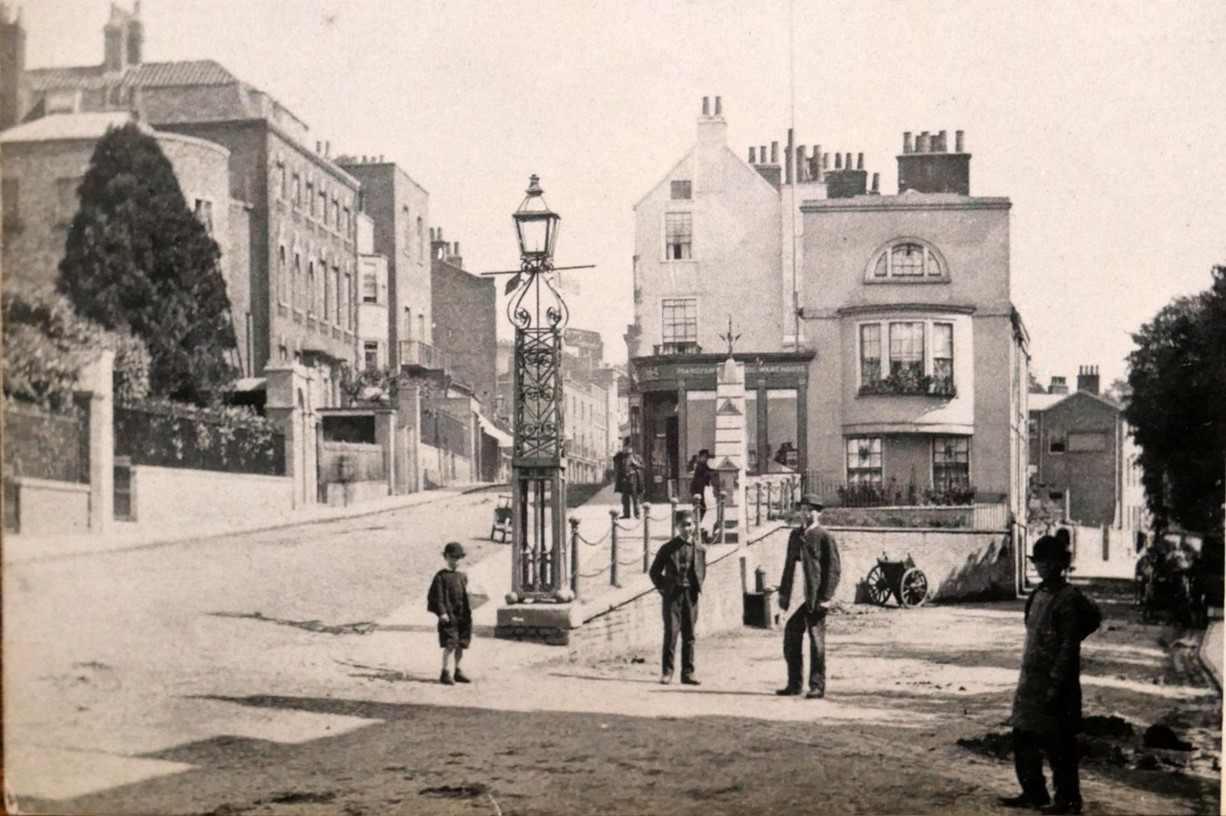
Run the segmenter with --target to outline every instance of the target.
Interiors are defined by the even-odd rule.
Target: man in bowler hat
[[[815,494],[805,494],[799,502],[800,524],[790,533],[784,569],[778,592],[780,609],[786,611],[789,605],[796,564],[800,561],[804,582],[802,601],[785,625],[783,647],[788,673],[787,685],[775,693],[781,696],[799,695],[802,691],[803,643],[806,633],[810,644],[810,666],[807,699],[825,697],[825,632],[827,611],[840,579],[840,560],[838,548],[833,536],[819,523],[823,505]]]
[[[653,584],[662,597],[664,635],[663,639],[661,684],[669,684],[672,680],[675,663],[676,639],[680,635],[682,651],[681,682],[687,685],[699,685],[694,666],[695,626],[698,614],[698,600],[705,574],[706,560],[705,547],[695,539],[696,524],[694,514],[688,509],[676,511],[675,520],[678,534],[663,545],[657,553],[649,572]]]

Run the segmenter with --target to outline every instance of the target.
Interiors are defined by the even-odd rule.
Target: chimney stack
[[[1048,393],[1053,394],[1069,394],[1066,378],[1062,376],[1052,376]]]
[[[143,25],[140,19],[140,0],[134,0],[133,11],[129,17],[127,25],[127,65],[140,65],[142,61],[143,43]]]
[[[1079,367],[1077,382],[1077,392],[1087,392],[1095,395],[1099,395],[1100,385],[1100,378],[1098,366],[1091,366],[1088,365]]]
[[[910,132],[904,132],[903,154],[897,155],[899,194],[909,191],[925,193],[951,193],[970,196],[969,154],[963,152],[963,131],[955,131],[955,153],[948,152],[947,131],[941,130],[934,135],[927,131],[919,132],[912,150],[908,150],[910,143]]]

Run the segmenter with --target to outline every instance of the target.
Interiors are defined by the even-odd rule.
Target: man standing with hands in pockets
[[[804,593],[801,603],[785,625],[783,647],[788,673],[787,686],[775,692],[781,696],[799,695],[802,689],[803,643],[806,631],[810,644],[810,663],[808,699],[822,698],[825,694],[825,631],[827,611],[840,579],[840,559],[837,544],[828,531],[820,525],[820,516],[823,506],[815,494],[806,494],[800,499],[801,525],[792,530],[789,538],[784,569],[779,588],[779,608],[784,611],[788,610],[796,563],[800,560],[804,581]]]

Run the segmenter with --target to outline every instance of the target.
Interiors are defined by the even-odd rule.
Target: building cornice
[[[995,197],[991,198],[967,198],[959,200],[913,200],[900,196],[894,197],[864,196],[850,199],[809,200],[802,203],[800,210],[804,213],[851,212],[944,211],[976,211],[993,210],[1008,211],[1012,205],[1008,198]]]
[[[970,315],[976,313],[976,307],[971,305],[955,304],[913,303],[883,303],[879,304],[865,304],[848,306],[835,310],[838,316],[853,316],[886,312],[892,313],[907,312],[942,313],[949,314],[963,314]]]

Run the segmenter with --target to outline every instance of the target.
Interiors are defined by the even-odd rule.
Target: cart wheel
[[[891,594],[888,582],[880,565],[875,565],[866,576],[865,582],[869,598],[873,603],[880,606],[885,604]]]
[[[908,608],[920,606],[925,602],[928,596],[928,584],[925,574],[917,568],[911,568],[906,571],[901,578],[899,595],[902,606]]]

